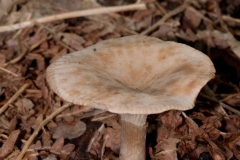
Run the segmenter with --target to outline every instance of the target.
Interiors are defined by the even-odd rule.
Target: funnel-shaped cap
[[[191,109],[194,105],[195,99],[200,90],[208,81],[214,77],[215,69],[210,59],[202,53],[186,45],[174,42],[163,41],[156,38],[138,35],[104,41],[79,51],[63,56],[50,65],[46,74],[47,80],[51,88],[61,97],[67,101],[82,105],[86,105],[91,107],[105,110],[116,113],[145,114],[151,114],[163,112],[170,109],[185,110]]]

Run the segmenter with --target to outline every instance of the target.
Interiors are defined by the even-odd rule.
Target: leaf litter
[[[217,71],[216,78],[208,83],[210,90],[203,89],[196,100],[195,108],[186,112],[176,111],[170,111],[156,115],[148,115],[147,154],[147,159],[180,159],[184,160],[193,159],[224,159],[231,160],[240,159],[240,116],[239,112],[240,56],[239,41],[240,37],[240,3],[236,0],[227,1],[209,0],[199,0],[183,3],[188,0],[176,0],[172,1],[164,0],[140,0],[148,6],[148,10],[135,10],[73,18],[69,19],[54,21],[50,23],[32,25],[19,30],[8,32],[1,32],[1,26],[14,24],[51,15],[92,8],[111,6],[123,6],[140,2],[135,0],[117,0],[113,2],[108,0],[74,1],[67,3],[63,1],[44,1],[18,0],[12,1],[0,0],[0,107],[0,159],[28,159],[32,160],[39,159],[51,160],[56,159],[92,159],[113,160],[118,159],[119,153],[121,124],[119,122],[119,117],[115,114],[91,109],[87,107],[68,104],[52,92],[47,85],[44,75],[47,66],[58,58],[71,52],[79,50],[103,40],[136,34],[144,34],[166,40],[172,40],[187,44],[207,54],[213,61]]]

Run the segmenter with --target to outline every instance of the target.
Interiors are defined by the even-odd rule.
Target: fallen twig
[[[215,105],[214,106],[214,110],[219,113],[223,116],[229,116],[227,114],[220,104],[215,96],[212,92],[207,85],[205,85],[202,90],[203,90],[204,94],[206,94],[210,98],[218,103]]]
[[[173,10],[166,14],[156,23],[139,34],[142,35],[146,35],[148,34],[164,23],[166,20],[179,13],[185,10],[190,4],[190,2],[189,1],[185,1],[182,5]]]
[[[20,41],[19,37],[17,37],[18,45],[19,50],[18,48],[19,55],[17,57],[2,65],[4,66],[4,67],[10,64],[14,64],[21,60],[28,52],[28,50],[24,50],[23,52],[21,40]]]
[[[26,152],[28,148],[31,144],[32,142],[38,134],[41,129],[57,115],[66,109],[73,104],[70,103],[68,103],[63,106],[54,111],[54,112],[43,121],[42,122],[34,131],[27,141],[24,145],[24,146],[21,151],[21,152],[18,156],[16,160],[22,160],[22,159]]]
[[[237,94],[232,94],[227,96],[224,98],[218,101],[222,102],[226,101],[236,96],[240,96],[240,93],[235,93]]]
[[[25,84],[10,98],[0,109],[0,115],[7,109],[8,105],[12,103],[18,98],[20,94],[22,94],[29,85],[30,84]]]
[[[71,18],[86,16],[94,15],[99,14],[105,14],[113,12],[118,12],[134,10],[143,10],[147,8],[145,3],[138,3],[134,4],[121,6],[107,7],[105,7],[90,9],[83,10],[70,12],[66,13],[56,14],[58,15],[53,15],[36,19],[15,24],[3,26],[0,26],[0,32],[12,31],[14,30],[21,29],[27,27],[32,26],[37,23],[46,23],[58,20],[61,20]]]
[[[63,42],[62,41],[57,35],[56,37],[56,34],[53,30],[48,27],[41,24],[37,24],[48,31],[51,35],[51,37],[50,35],[48,39],[52,38],[58,42],[60,42],[58,43],[67,49],[72,52],[77,51],[71,47],[67,45]]]
[[[1,70],[12,75],[16,77],[17,77],[19,76],[15,73],[4,68],[0,66],[0,70]]]
[[[200,93],[199,95],[204,98],[208,99],[208,100],[217,104],[219,104],[219,106],[224,108],[240,116],[240,111],[237,110],[226,104],[221,101],[219,101],[212,97],[209,97],[205,95]],[[226,115],[228,114],[224,115],[222,116],[228,116]],[[224,112],[226,113],[225,110]]]
[[[220,105],[224,108],[238,115],[239,117],[240,115],[240,111],[237,110],[222,102],[220,102]]]
[[[110,137],[109,134],[106,135],[102,138],[104,139],[101,151],[101,160],[104,160],[104,154],[106,145],[109,138]]]
[[[160,2],[155,2],[156,7],[161,11],[164,15],[168,13],[167,12],[164,7],[163,7],[158,3]]]
[[[239,26],[240,26],[240,19],[234,18],[227,15],[222,15],[222,19],[229,25],[234,27]]]

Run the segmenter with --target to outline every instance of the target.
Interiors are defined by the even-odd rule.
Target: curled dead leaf
[[[86,130],[86,124],[83,122],[79,120],[75,120],[77,121],[69,123],[65,122],[57,122],[57,127],[54,129],[53,134],[53,138],[56,139],[57,139],[62,137],[70,139],[76,138],[82,135]]]
[[[20,130],[14,130],[9,136],[8,138],[4,143],[0,149],[0,159],[2,159],[8,155],[13,149],[17,139],[18,139],[19,133],[20,135]]]

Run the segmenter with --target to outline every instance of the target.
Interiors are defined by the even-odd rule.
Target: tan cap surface
[[[174,42],[163,41],[156,38],[137,35],[110,40],[106,40],[77,52],[71,53],[60,58],[50,65],[46,73],[47,80],[51,88],[61,97],[67,101],[77,104],[110,111],[116,113],[145,114],[149,114],[160,113],[170,109],[185,110],[193,108],[195,99],[201,89],[208,81],[214,77],[215,69],[210,59],[202,53],[186,45]]]

